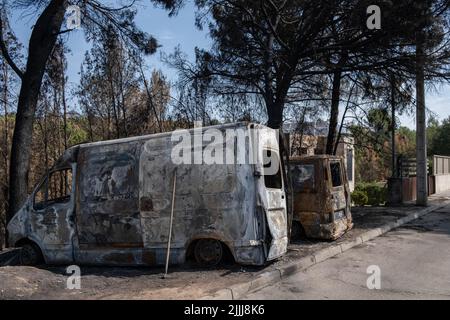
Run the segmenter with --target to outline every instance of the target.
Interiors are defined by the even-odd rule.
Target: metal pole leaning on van
[[[175,167],[174,171],[173,186],[172,199],[171,212],[170,219],[169,232],[167,250],[166,256],[165,273],[163,277],[165,279],[168,273],[168,268],[170,253],[171,242],[172,232],[173,221],[174,209],[175,200],[176,184],[177,169]]]

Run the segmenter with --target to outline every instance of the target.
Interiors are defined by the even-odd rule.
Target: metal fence
[[[446,156],[433,155],[433,174],[436,175],[449,175],[450,173],[450,157]]]
[[[416,158],[408,158],[401,155],[399,155],[397,159],[397,176],[400,177],[415,177],[417,173],[417,163]],[[431,175],[430,174],[430,172],[432,172],[431,168],[431,164],[432,163],[428,162],[427,169],[427,174]]]

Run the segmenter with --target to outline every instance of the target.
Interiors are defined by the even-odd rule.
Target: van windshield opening
[[[315,169],[314,164],[292,164],[291,167],[291,172],[293,187],[295,192],[315,192]]]
[[[331,162],[330,165],[332,181],[332,185],[333,187],[337,187],[342,185],[342,176],[340,162]]]
[[[266,188],[278,189],[282,189],[282,185],[281,166],[280,159],[277,153],[267,149],[263,149],[263,159],[264,179]]]

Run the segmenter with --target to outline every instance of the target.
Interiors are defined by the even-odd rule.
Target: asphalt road
[[[342,254],[316,265],[281,282],[248,295],[245,299],[446,299],[450,299],[450,205],[445,208],[434,212]],[[366,282],[370,276],[369,284],[373,287],[378,284],[375,277],[380,270],[379,284],[381,289],[369,289]],[[367,274],[369,266],[379,266],[370,268],[371,273]]]

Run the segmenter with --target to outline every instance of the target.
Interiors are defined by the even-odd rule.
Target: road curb
[[[315,260],[315,264],[319,263],[337,255],[342,253],[341,245],[339,244],[334,244],[327,248],[325,248],[320,250],[314,254]]]
[[[217,291],[211,295],[203,297],[200,300],[210,300],[214,299],[223,300],[235,300],[240,299],[249,293],[253,292],[280,281],[290,276],[351,249],[356,246],[360,245],[365,242],[369,241],[394,229],[427,214],[440,209],[450,204],[450,201],[445,201],[441,203],[424,208],[418,212],[387,223],[380,227],[374,228],[363,233],[354,239],[344,241],[338,244],[333,244],[326,248],[320,250],[311,255],[306,256],[270,271],[260,274],[250,281],[239,283]]]
[[[315,258],[314,255],[308,255],[288,264],[287,265],[280,268],[276,268],[280,271],[281,277],[281,278],[285,278],[290,276],[315,264],[316,264]]]
[[[257,290],[262,287],[267,286],[267,284],[272,284],[277,282],[281,280],[281,275],[280,270],[276,269],[272,271],[265,272],[259,275],[255,279],[251,280],[251,283],[249,288],[249,292],[251,292]],[[233,296],[237,296],[238,295],[234,292],[232,287],[231,290],[233,292]]]

